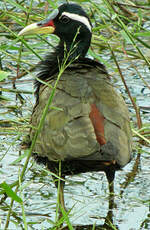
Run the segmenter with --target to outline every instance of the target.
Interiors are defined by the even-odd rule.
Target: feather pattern
[[[46,157],[50,161],[58,161],[56,160],[70,161],[79,159],[83,160],[96,160],[100,162],[111,161],[115,160],[120,167],[122,167],[129,162],[130,158],[131,146],[130,138],[131,134],[128,111],[124,101],[121,96],[117,93],[111,84],[109,77],[103,65],[86,58],[82,58],[69,66],[62,75],[57,87],[56,93],[51,107],[57,107],[62,109],[58,110],[49,109],[42,130],[38,137],[34,151],[41,157]],[[39,93],[39,100],[33,113],[32,118],[32,125],[36,127],[39,122],[42,112],[46,104],[47,99],[51,93],[51,89],[44,85],[40,85],[38,95]],[[47,80],[49,84],[54,85],[57,75],[56,73],[53,77]],[[29,136],[32,138],[35,132],[33,128]]]

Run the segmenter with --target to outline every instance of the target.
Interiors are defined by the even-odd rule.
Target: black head
[[[92,33],[92,26],[90,21],[87,15],[80,5],[68,3],[66,4],[62,4],[59,8],[54,10],[46,19],[41,21],[37,23],[32,24],[26,27],[21,31],[20,31],[19,35],[24,35],[44,33],[57,35],[60,39],[59,46],[55,47],[55,51],[46,55],[45,59],[41,62],[40,62],[38,66],[40,71],[37,78],[44,80],[48,79],[52,79],[59,70],[60,64],[65,60],[66,62],[66,54],[70,53],[67,57],[67,63],[80,62],[81,64],[81,59],[86,60],[85,56],[87,52],[90,45]],[[40,81],[36,81],[35,84],[36,88],[37,102],[39,97],[39,90],[41,83]]]
[[[32,34],[36,33],[52,33],[56,35],[60,38],[60,43],[66,44],[67,50],[70,49],[71,44],[74,42],[78,43],[77,48],[78,50],[77,55],[81,56],[85,56],[87,52],[90,45],[92,33],[91,32],[92,27],[89,19],[82,7],[76,4],[66,3],[67,4],[62,4],[59,8],[54,10],[46,19],[40,22],[36,23],[35,23],[24,28],[19,34],[20,35]]]
[[[54,33],[62,40],[66,42],[72,42],[77,35],[77,40],[84,41],[84,39],[86,43],[87,37],[90,41],[91,37],[91,29],[92,27],[89,19],[87,15],[83,9],[79,5],[75,4],[62,4],[58,9],[59,12],[56,18],[53,20],[55,28],[55,32]]]

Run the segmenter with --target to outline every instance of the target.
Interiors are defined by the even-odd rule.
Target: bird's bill
[[[34,23],[32,24],[27,26],[19,32],[18,36],[19,34],[19,36],[24,35],[39,34],[48,34],[48,33],[52,34],[54,31],[56,29],[52,26],[44,26],[42,27],[37,24],[39,23]]]
[[[48,17],[48,18],[37,23],[34,23],[25,27],[25,28],[20,31],[18,35],[20,36],[23,35],[40,34],[49,34],[47,33],[51,34],[54,33],[55,29],[55,27],[53,21],[53,20],[58,14],[59,13],[57,9],[55,9]]]

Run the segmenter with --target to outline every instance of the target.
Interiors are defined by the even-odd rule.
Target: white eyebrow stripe
[[[67,12],[63,12],[62,15],[64,15],[70,18],[71,19],[78,21],[84,24],[85,26],[86,24],[86,26],[90,31],[91,33],[91,26],[88,19],[86,17],[78,15],[78,14],[71,13]]]

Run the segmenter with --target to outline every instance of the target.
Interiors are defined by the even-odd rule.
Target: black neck
[[[58,49],[57,56],[60,61],[66,58],[67,60],[67,62],[73,62],[75,60],[79,59],[81,57],[85,57],[86,54],[90,45],[90,39],[86,41],[85,40],[83,41],[70,42],[68,41],[69,42],[60,41],[60,42],[57,48]]]
[[[39,73],[37,77],[41,79],[42,80],[50,79],[54,77],[52,76],[57,73],[59,70],[60,65],[66,60],[66,64],[70,62],[76,61],[80,58],[86,57],[85,56],[88,50],[90,44],[91,38],[88,39],[83,41],[78,41],[75,43],[65,42],[61,40],[58,45],[53,52],[47,55],[43,61],[39,63]],[[35,85],[38,86],[40,83],[36,81]]]
[[[67,65],[67,63],[73,62],[76,60],[77,60],[82,57],[82,58],[85,57],[86,54],[90,45],[91,40],[91,36],[85,38],[81,40],[77,39],[73,42],[68,41],[60,40],[59,45],[55,48],[55,52],[46,57],[47,61],[50,58],[51,71],[54,68],[58,67],[58,65],[60,66],[64,61]]]

